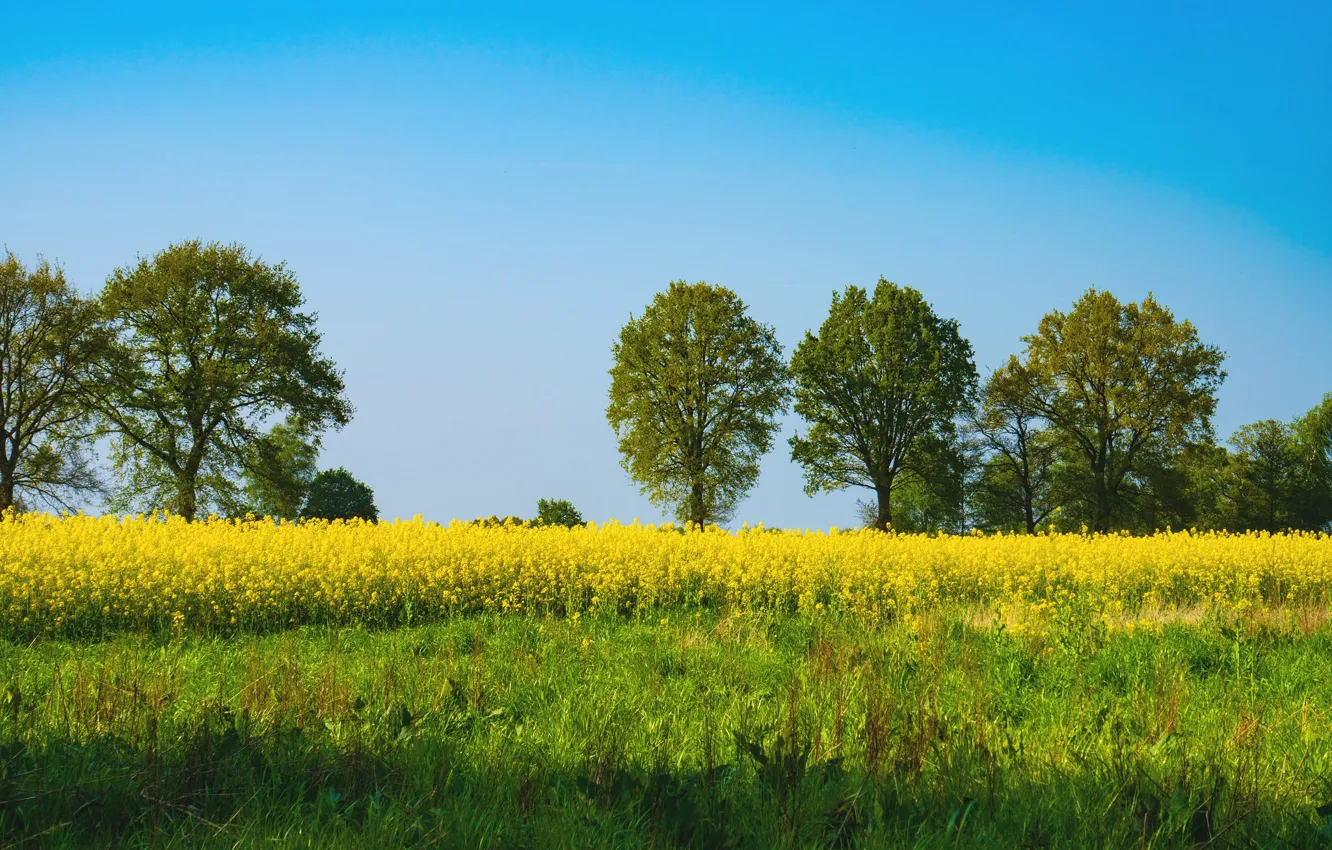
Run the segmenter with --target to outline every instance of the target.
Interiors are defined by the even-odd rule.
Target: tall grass
[[[1041,629],[1015,630],[975,610],[942,608],[930,614],[872,627],[851,614],[700,611],[648,617],[483,614],[385,631],[308,627],[283,633],[229,637],[121,635],[102,642],[44,641],[0,644],[0,846],[123,846],[924,847],[1318,846],[1332,836],[1332,637],[1321,611],[1202,614],[1129,631],[1071,608]]]

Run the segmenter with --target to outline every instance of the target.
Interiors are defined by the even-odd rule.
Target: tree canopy
[[[107,358],[91,382],[96,410],[117,438],[113,455],[122,478],[118,504],[168,505],[176,514],[193,519],[202,502],[233,512],[238,506],[237,474],[251,460],[265,420],[285,413],[313,432],[345,424],[352,414],[339,369],[320,352],[315,314],[305,312],[297,279],[284,264],[271,265],[251,256],[242,246],[192,241],[176,244],[110,276],[101,297],[102,314],[114,334]]]
[[[674,508],[678,519],[696,525],[724,521],[758,478],[760,457],[768,451],[779,426],[776,416],[786,409],[788,393],[782,350],[773,329],[750,318],[742,301],[729,289],[704,283],[673,282],[642,313],[625,324],[612,348],[613,358],[607,417],[616,434],[624,468],[653,502]]]
[[[1122,303],[1109,292],[1091,289],[1066,313],[1057,310],[1043,317],[1035,334],[1024,337],[1026,358],[1021,362],[1026,407],[1052,426],[1066,450],[1065,461],[1092,530],[1109,531],[1125,518],[1151,465],[1194,444],[1210,441],[1217,391],[1225,376],[1221,350],[1201,342],[1193,323],[1179,320],[1150,294],[1139,303]]]
[[[954,418],[965,408],[977,382],[971,345],[960,334],[956,320],[940,318],[917,290],[880,279],[872,297],[856,285],[834,294],[828,316],[817,335],[810,331],[795,351],[790,367],[795,383],[795,411],[809,423],[806,432],[790,438],[793,459],[804,467],[807,494],[856,486],[873,490],[877,501],[873,525],[886,529],[893,523],[893,489],[904,476],[916,476],[918,486],[945,485],[957,464],[944,463],[941,451],[924,451],[952,438]]]

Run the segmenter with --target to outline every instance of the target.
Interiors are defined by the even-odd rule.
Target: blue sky
[[[427,14],[408,6],[224,4],[91,6],[9,1],[0,33],[0,240],[26,259],[58,258],[76,284],[91,291],[116,267],[185,237],[237,241],[294,267],[359,411],[353,424],[328,438],[322,464],[346,466],[373,486],[385,514],[441,519],[532,512],[539,496],[569,497],[589,518],[660,519],[620,469],[604,411],[610,343],[625,319],[671,279],[706,280],[734,288],[789,348],[823,319],[832,289],[887,278],[917,287],[974,342],[981,372],[1000,363],[1048,309],[1067,306],[1090,285],[1136,300],[1150,290],[1230,355],[1217,423],[1220,437],[1256,418],[1295,416],[1332,389],[1332,203],[1332,4],[1151,4],[601,5],[443,4]],[[783,442],[736,519],[788,526],[850,525],[857,493],[806,498]]]

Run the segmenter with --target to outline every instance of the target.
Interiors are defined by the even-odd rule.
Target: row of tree
[[[875,494],[863,505],[867,525],[917,530],[1076,528],[1146,531],[1167,526],[1326,529],[1332,521],[1332,397],[1291,424],[1268,420],[1240,429],[1226,447],[1215,444],[1212,426],[1224,355],[1151,297],[1126,305],[1107,292],[1089,291],[1067,312],[1052,311],[1024,341],[1025,351],[980,382],[970,347],[953,320],[940,318],[916,290],[880,280],[872,294],[854,285],[836,294],[818,334],[808,332],[787,363],[773,330],[753,320],[736,294],[722,287],[676,282],[624,326],[615,345],[608,417],[617,434],[626,469],[647,495],[691,524],[724,521],[751,487],[791,402],[808,427],[790,439],[792,458],[804,468],[807,493],[859,486]],[[320,350],[320,337],[291,270],[253,258],[242,246],[183,242],[114,272],[95,298],[80,297],[55,265],[43,261],[30,271],[8,249],[0,260],[0,509],[42,503],[65,508],[100,495],[116,510],[166,509],[190,519],[201,513],[375,518],[372,492],[344,470],[315,471],[321,435],[352,417],[341,373]],[[94,463],[91,449],[100,442],[110,448],[110,481]]]
[[[343,375],[321,351],[315,314],[306,311],[296,278],[285,265],[261,262],[239,245],[180,243],[112,273],[96,297],[82,298],[55,264],[42,260],[30,270],[8,249],[0,260],[0,507],[71,506],[104,497],[114,510],[169,510],[190,520],[202,513],[375,518],[372,492],[343,469],[315,471],[321,435],[348,422],[354,410],[345,397]],[[110,448],[110,480],[94,462],[92,449],[100,443]]]
[[[625,469],[647,495],[688,523],[723,522],[757,480],[760,459],[771,447],[782,415],[792,406],[807,426],[789,440],[792,458],[803,467],[807,494],[857,487],[874,493],[861,507],[865,525],[903,530],[1036,530],[1042,528],[1149,531],[1170,526],[1239,529],[1328,529],[1332,524],[1332,396],[1291,424],[1268,419],[1238,430],[1227,447],[1216,444],[1212,423],[1225,355],[1150,295],[1138,303],[1123,303],[1107,291],[1089,290],[1067,312],[1051,311],[1023,341],[1025,349],[981,382],[970,345],[954,320],[939,317],[918,291],[880,279],[872,293],[854,286],[833,295],[829,314],[817,333],[808,332],[787,363],[773,329],[752,319],[736,294],[720,286],[675,282],[623,328],[615,344],[607,418],[616,432]]]

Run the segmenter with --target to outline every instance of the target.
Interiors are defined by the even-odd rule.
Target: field
[[[1315,535],[916,537],[872,533],[688,532],[642,526],[551,528],[400,524],[179,523],[28,516],[4,522],[0,557],[0,846],[505,846],[1044,847],[1332,846],[1332,539]]]

